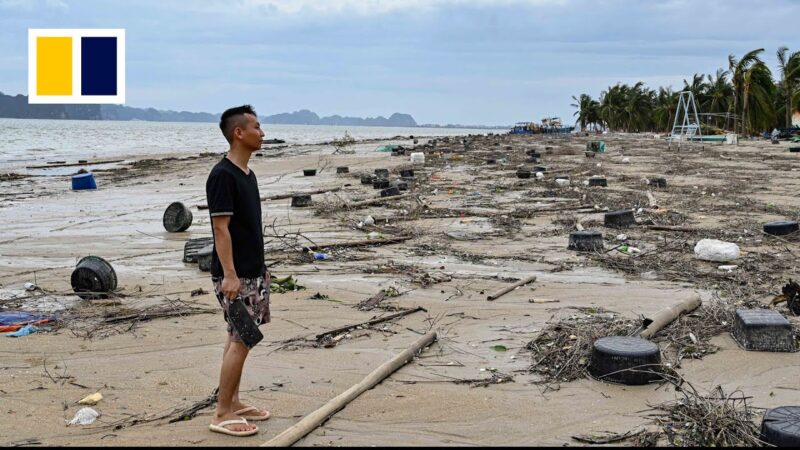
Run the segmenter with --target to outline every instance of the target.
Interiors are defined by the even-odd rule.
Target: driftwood
[[[364,311],[368,311],[374,308],[382,301],[387,297],[386,292],[382,290],[370,298],[369,298],[359,303],[356,307],[360,310]]]
[[[650,318],[645,318],[643,325],[646,328],[638,335],[643,338],[649,338],[678,318],[681,314],[690,312],[701,306],[701,300],[699,294],[694,293],[687,299],[674,306],[659,311]]]
[[[335,192],[340,191],[343,187],[337,187],[335,188],[330,188],[320,189],[312,191],[291,193],[285,194],[280,194],[261,198],[262,201],[271,200],[277,200],[290,198],[297,195],[311,195],[320,194],[328,192]]]
[[[320,194],[328,192],[335,192],[340,191],[343,187],[337,187],[335,188],[330,188],[320,189],[312,191],[302,192],[295,192],[291,193],[281,194],[270,196],[263,196],[259,199],[262,201],[273,200],[277,200],[290,198],[294,196],[301,195],[311,195]],[[203,210],[208,209],[208,204],[200,204],[196,206],[198,210]]]
[[[535,276],[529,276],[519,281],[488,296],[487,295],[487,300],[492,301],[519,287],[530,283],[536,281],[537,277]]]
[[[419,307],[412,309],[403,311],[379,318],[372,319],[368,321],[343,327],[316,335],[316,339],[318,343],[323,343],[326,339],[349,331],[361,327],[367,327],[411,314],[420,311],[428,311],[421,307]]]
[[[378,204],[383,203],[390,201],[394,201],[407,198],[411,196],[411,194],[402,194],[393,196],[375,198],[367,200],[360,201],[347,203],[344,205],[348,208],[356,208]]]
[[[304,246],[302,250],[309,251],[316,251],[325,248],[348,248],[370,246],[374,246],[392,244],[406,241],[412,238],[414,236],[399,236],[399,237],[383,239],[365,240],[352,241],[332,244],[320,245]]]
[[[292,445],[319,426],[361,394],[377,385],[387,377],[412,360],[417,353],[434,342],[437,337],[436,332],[429,332],[418,340],[409,348],[387,361],[371,373],[360,382],[328,402],[320,408],[303,418],[299,422],[262,445],[263,446],[277,446],[284,447]]]
[[[650,208],[658,209],[659,207],[656,199],[654,195],[649,191],[647,191],[646,194],[648,198]]]
[[[686,227],[672,226],[652,225],[646,228],[650,230],[663,231],[685,232],[689,233],[707,231],[702,229],[696,228]]]
[[[83,163],[68,163],[50,164],[42,165],[26,166],[26,169],[38,169],[59,168],[68,167],[83,166],[96,165],[116,163],[125,161],[123,158],[118,160],[95,161]]]

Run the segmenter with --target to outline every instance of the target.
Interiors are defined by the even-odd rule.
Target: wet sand
[[[0,336],[0,444],[34,439],[44,445],[258,445],[270,439],[357,382],[433,327],[441,338],[417,358],[347,406],[298,443],[308,445],[577,445],[570,436],[595,431],[624,432],[645,424],[647,406],[676,398],[671,386],[618,386],[583,378],[547,392],[527,370],[532,361],[524,346],[553,318],[576,313],[570,307],[598,306],[634,318],[671,306],[698,289],[705,301],[713,297],[713,286],[667,276],[643,277],[604,268],[582,254],[566,250],[569,228],[555,222],[571,212],[536,213],[511,226],[506,213],[520,207],[541,208],[556,204],[595,203],[590,189],[580,183],[591,175],[606,175],[610,192],[642,196],[641,177],[661,175],[671,184],[666,191],[654,191],[660,206],[687,215],[686,225],[732,231],[737,224],[797,217],[800,206],[797,155],[759,141],[734,146],[710,145],[668,152],[664,143],[645,136],[606,137],[607,152],[587,159],[582,152],[587,138],[505,137],[476,140],[471,152],[517,158],[509,165],[486,166],[441,141],[427,152],[427,165],[415,167],[420,184],[409,198],[386,205],[316,216],[314,208],[291,208],[289,199],[264,202],[267,259],[275,276],[294,275],[307,290],[272,295],[272,323],[262,329],[266,339],[250,353],[241,386],[244,400],[270,409],[274,418],[261,423],[258,437],[236,438],[208,432],[210,408],[191,420],[170,424],[161,421],[114,429],[113,425],[133,416],[163,414],[206,398],[217,383],[224,336],[222,312],[153,320],[87,340],[66,324],[56,331],[14,339]],[[164,304],[177,298],[194,306],[218,308],[213,294],[189,295],[199,287],[212,292],[209,274],[181,261],[185,240],[210,235],[203,184],[219,154],[118,166],[96,173],[98,191],[72,192],[67,177],[36,177],[0,182],[0,219],[5,225],[0,244],[0,298],[23,294],[21,285],[30,281],[51,292],[68,293],[70,275],[78,259],[91,253],[114,264],[123,298],[120,306],[91,306],[67,296],[55,299],[75,307],[97,310]],[[341,186],[335,196],[352,200],[374,197],[378,192],[359,183],[358,172],[411,167],[407,157],[375,152],[376,143],[361,143],[353,155],[333,155],[330,145],[284,149],[281,157],[254,157],[250,164],[258,177],[262,196]],[[721,350],[700,360],[684,360],[679,372],[696,387],[744,391],[760,409],[800,403],[797,354],[745,352],[725,333],[712,340]],[[428,310],[368,329],[355,330],[331,349],[286,345],[285,341],[364,321],[387,311],[359,311],[352,306],[391,286],[403,294],[383,302],[401,308],[421,306]],[[400,244],[333,251],[330,260],[312,262],[290,249],[294,232],[320,244],[364,239],[370,230],[388,237],[412,232],[415,237]],[[796,276],[798,241],[777,244],[755,236],[737,243],[748,253],[782,253],[784,272],[763,274],[776,280]],[[367,216],[399,216],[423,204],[434,210],[488,210],[487,218],[457,211],[360,229],[352,225]],[[194,222],[186,233],[167,233],[160,222],[165,207],[175,200],[192,207]],[[592,228],[604,231],[609,249],[620,231],[633,235],[644,249],[655,248],[666,234],[635,227],[628,232],[603,228],[601,214],[586,214]],[[539,149],[549,170],[544,181],[516,179],[513,172],[525,149]],[[102,416],[91,426],[66,427],[83,396],[99,391],[105,397],[95,408]],[[474,388],[454,380],[487,378],[493,370],[513,376],[514,382]],[[528,275],[537,275],[538,280],[489,303],[485,295]],[[449,280],[428,285],[413,281],[416,273],[443,274]],[[572,175],[572,187],[558,189],[551,180],[558,170]],[[780,290],[777,285],[754,299],[765,303]],[[316,177],[302,177],[302,168],[326,168]],[[350,175],[336,175],[336,166],[350,166]],[[559,300],[555,303],[529,303],[532,298]],[[312,196],[318,206],[334,197]],[[609,200],[609,209],[623,207],[617,200]],[[310,299],[316,293],[328,295],[330,300]],[[509,350],[501,353],[490,347],[502,344]],[[696,262],[711,271],[717,264]],[[564,197],[574,203],[549,201]]]

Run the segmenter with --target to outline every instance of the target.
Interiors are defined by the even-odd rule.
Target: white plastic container
[[[419,164],[424,164],[425,162],[425,154],[421,152],[415,152],[410,154],[410,160],[412,163]]]

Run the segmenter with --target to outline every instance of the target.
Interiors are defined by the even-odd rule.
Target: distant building
[[[800,112],[795,112],[792,117],[792,125],[796,127],[800,127]]]

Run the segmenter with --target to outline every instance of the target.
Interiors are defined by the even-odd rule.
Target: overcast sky
[[[765,47],[765,59],[775,68],[775,51],[783,45],[800,51],[800,36],[796,25],[800,12],[799,0],[667,0],[663,1],[603,0],[46,0],[0,0],[0,92],[27,94],[27,28],[126,28],[127,45],[127,106],[196,111],[219,112],[232,105],[251,102],[262,115],[309,108],[321,115],[386,116],[394,112],[410,113],[419,123],[506,124],[557,115],[572,122],[571,96],[586,93],[596,96],[610,84],[643,81],[650,86],[679,86],[694,73],[712,73],[727,65],[727,56]]]

